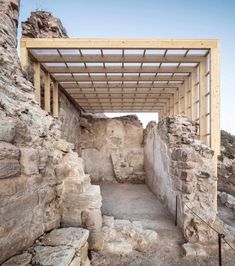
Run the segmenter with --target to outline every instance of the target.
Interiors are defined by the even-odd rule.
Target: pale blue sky
[[[21,9],[20,20],[26,20],[29,16],[31,11],[41,9],[52,12],[54,16],[59,17],[67,30],[70,37],[91,38],[197,38],[213,38],[220,39],[221,43],[221,127],[235,135],[235,52],[235,0],[155,0],[88,0],[21,0]],[[143,118],[144,124],[147,118]],[[149,121],[153,118],[149,116]]]

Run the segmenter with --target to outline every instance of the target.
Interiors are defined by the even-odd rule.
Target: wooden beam
[[[67,83],[68,84],[63,83],[62,86],[66,89],[71,89],[69,90],[76,89],[87,89],[91,88],[102,89],[106,89],[110,88],[115,89],[122,88],[126,89],[131,88],[142,88],[146,89],[155,88],[169,88],[176,89],[182,87],[182,85],[177,83],[166,84],[164,83],[153,83],[155,84],[149,83],[139,83],[139,84],[129,82],[131,83],[123,83],[125,84],[119,83],[112,83],[108,84],[104,83],[90,84],[79,84],[73,83],[75,84]]]
[[[180,68],[172,67],[160,67],[162,68],[156,67],[149,67],[151,66],[145,67],[115,67],[99,67],[101,66],[93,67],[89,67],[71,66],[67,68],[68,67],[51,67],[45,66],[46,70],[50,73],[190,73],[193,71],[194,67],[178,67]]]
[[[58,117],[59,115],[59,95],[58,86],[58,82],[53,82],[53,115],[54,117]]]
[[[50,108],[50,75],[49,73],[45,73],[44,91],[44,108],[46,112],[50,113],[51,109]]]
[[[103,55],[95,54],[88,54],[84,55],[76,54],[63,54],[62,56],[53,54],[39,54],[33,53],[36,60],[41,63],[84,63],[123,63],[180,63],[200,63],[206,57],[202,56],[194,55],[186,56],[178,54],[173,54],[164,56],[155,54],[148,55],[134,54],[129,54],[124,56],[116,54]],[[32,52],[28,51],[31,53],[32,54]]]
[[[62,75],[57,74],[52,76],[59,82],[77,82],[75,81],[82,82],[100,82],[105,81],[103,82],[112,81],[119,81],[123,82],[128,81],[179,81],[184,82],[187,78],[187,76],[183,75],[172,76],[170,75],[159,76],[151,75],[140,75],[142,76],[136,75],[124,75],[126,76],[118,75],[108,75],[107,77],[104,75],[98,76],[100,75],[94,75],[90,77],[87,75],[74,75],[68,74],[68,76]]]
[[[76,39],[46,38],[22,38],[20,42],[26,42],[27,48],[32,49],[185,49],[183,50],[192,49],[204,49],[217,48],[218,42],[217,40],[208,39],[200,40],[194,40],[184,39],[180,40],[170,39],[161,40],[157,39]]]
[[[40,107],[41,105],[41,70],[40,63],[34,63],[34,80],[35,96],[36,100],[39,104]]]

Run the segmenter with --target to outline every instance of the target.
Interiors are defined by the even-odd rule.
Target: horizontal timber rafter
[[[76,66],[64,67],[51,67],[45,66],[46,70],[50,73],[190,73],[193,71],[194,67],[179,67],[181,68],[173,67],[149,67],[151,66],[145,67],[98,67],[80,67]]]
[[[33,54],[34,58],[41,63],[59,63],[63,62],[74,63],[118,63],[173,63],[199,63],[206,58],[203,56],[194,55],[188,56],[180,55],[174,54],[176,55],[166,55],[168,56],[154,54],[150,55],[131,54],[127,54],[123,56],[118,54],[100,55],[88,55],[70,54],[56,55],[52,54],[48,55],[48,54],[43,55],[39,54]]]
[[[27,48],[32,49],[203,49],[218,48],[218,40],[212,39],[197,40],[181,39],[183,40],[167,39],[164,40],[160,39],[81,39],[77,38],[67,39],[54,38],[52,39],[48,38],[40,39],[26,38],[22,38],[21,41]]]
[[[137,76],[139,75],[126,75],[122,77],[123,76],[108,75],[107,77],[103,76],[94,76],[82,75],[84,76],[78,75],[80,76],[75,75],[71,76],[57,75],[53,75],[54,78],[59,82],[73,81],[84,82],[88,82],[105,81],[103,82],[112,81],[161,81],[185,81],[185,79],[189,76],[181,75],[173,76],[173,77],[169,75],[165,76],[145,75]]]
[[[97,88],[107,89],[110,88],[132,88],[181,88],[182,86],[182,85],[177,83],[165,84],[140,83],[138,84],[133,83],[115,84],[105,84],[101,83],[103,84],[93,84],[95,85],[89,84],[82,84],[81,86],[76,84],[70,85],[72,84],[65,85],[67,84],[63,84],[63,87],[66,89],[76,89]]]

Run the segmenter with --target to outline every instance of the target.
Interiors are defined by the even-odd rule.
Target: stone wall
[[[73,224],[80,225],[79,221],[82,221],[82,225],[90,229],[89,240],[91,247],[96,245],[97,241],[102,239],[100,234],[101,228],[99,224],[100,214],[100,199],[95,206],[92,202],[100,196],[98,186],[91,186],[89,178],[84,174],[83,162],[74,151],[74,145],[63,140],[59,122],[40,108],[34,97],[34,89],[31,83],[23,76],[16,51],[17,41],[16,37],[18,22],[19,0],[0,0],[0,123],[0,251],[0,263],[15,254],[32,245],[35,240],[44,233],[64,224],[68,226]],[[72,204],[74,199],[73,195],[77,195],[78,205],[75,212]],[[73,193],[66,195],[68,183],[72,183]],[[77,212],[80,207],[81,212]]]
[[[130,182],[138,183],[144,181],[143,160],[143,127],[137,119],[136,117],[128,116],[127,117],[113,118],[98,118],[88,117],[81,122],[83,128],[81,132],[80,144],[82,151],[82,156],[85,162],[85,171],[90,174],[93,182],[98,182],[103,180],[107,181]]]
[[[60,120],[61,124],[62,137],[68,141],[74,143],[75,149],[75,151],[79,153],[80,155],[80,150],[79,139],[81,135],[80,116],[80,112],[70,101],[65,95],[63,92],[60,92],[59,101],[59,115],[58,119]]]
[[[159,197],[173,216],[175,215],[176,197],[178,195],[178,223],[182,229],[185,237],[189,241],[204,241],[209,240],[211,236],[207,226],[190,211],[187,206],[200,215],[206,221],[211,224],[215,223],[216,213],[216,189],[217,184],[216,179],[213,174],[212,165],[212,160],[213,152],[206,146],[202,144],[198,139],[197,130],[197,126],[184,117],[177,116],[164,119],[157,126],[153,121],[148,125],[145,131],[144,144],[146,183],[156,196]]]
[[[40,11],[32,12],[30,16],[27,21],[22,22],[22,37],[39,38],[68,38],[66,30],[59,19],[53,16],[50,12]],[[76,153],[81,151],[78,144],[80,135],[80,124],[79,119],[81,112],[78,107],[73,104],[61,90],[59,96],[59,118],[58,118],[61,122],[62,137],[68,141],[74,143]],[[27,78],[33,80],[33,68],[27,70]]]

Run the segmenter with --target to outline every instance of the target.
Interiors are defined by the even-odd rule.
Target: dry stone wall
[[[41,11],[31,12],[31,15],[26,22],[22,22],[22,37],[39,38],[68,38],[68,35],[60,20],[52,15],[50,12]],[[74,143],[75,151],[80,153],[79,140],[81,129],[80,124],[80,120],[81,110],[71,102],[64,93],[60,90],[59,97],[59,116],[58,118],[61,124],[62,137],[68,141]],[[27,72],[27,77],[33,80],[33,68],[29,68]]]
[[[85,163],[85,169],[91,176],[92,182],[107,181],[116,181],[121,183],[126,182],[140,183],[144,182],[143,157],[143,128],[142,126],[135,117],[127,116],[129,117],[112,118],[98,118],[88,117],[85,119],[80,121],[82,126],[81,137],[80,139],[81,153]]]
[[[99,190],[90,185],[89,179],[84,173],[82,160],[74,151],[74,145],[65,141],[61,137],[60,123],[40,108],[34,97],[34,89],[31,83],[22,74],[16,49],[17,43],[16,37],[18,22],[19,0],[0,0],[0,170],[0,263],[17,253],[32,245],[36,239],[46,232],[63,225],[65,217],[71,216],[71,220],[66,221],[67,226],[82,218],[74,210],[73,205],[69,205],[72,200],[66,192],[66,183],[72,180],[74,192],[70,195],[77,194],[81,199],[83,194],[85,199],[83,203],[83,212],[88,212],[96,209],[97,216],[90,216],[89,224],[84,224],[84,228],[96,224],[96,229],[90,232],[90,243],[95,246],[96,239],[101,239],[97,223],[93,221],[99,214],[100,205],[93,206],[91,202],[98,196]]]
[[[211,160],[213,155],[213,151],[198,140],[197,130],[197,126],[189,121],[186,117],[177,116],[167,118],[161,121],[156,125],[153,121],[148,125],[145,131],[145,143],[144,147],[145,159],[146,183],[156,196],[157,195],[166,206],[172,215],[175,215],[176,197],[178,195],[178,223],[181,227],[185,236],[188,241],[208,241],[211,237],[211,233],[203,222],[195,216],[192,213],[186,206],[186,205],[201,216],[207,222],[213,225],[216,218],[216,192],[217,181],[213,173]]]

